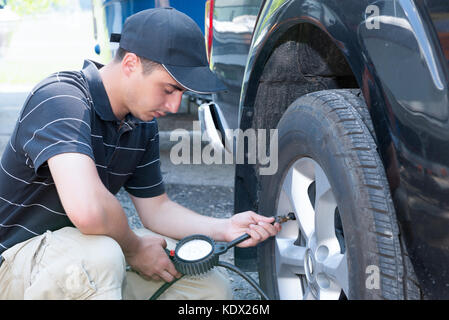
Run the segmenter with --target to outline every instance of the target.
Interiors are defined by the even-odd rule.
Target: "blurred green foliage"
[[[50,8],[53,7],[63,6],[66,2],[66,0],[0,0],[0,7],[7,5],[13,11],[19,15],[23,16],[24,15],[28,15],[37,13],[44,12]]]

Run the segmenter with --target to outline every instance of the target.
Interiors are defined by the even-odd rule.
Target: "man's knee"
[[[126,265],[125,258],[120,246],[115,240],[110,237],[102,235],[88,235],[82,234],[77,228],[63,228],[63,229],[53,232],[55,240],[59,240],[63,243],[70,256],[77,257],[83,260],[85,264],[101,273],[106,272],[119,274],[124,277]]]
[[[229,278],[226,271],[215,268],[206,274],[199,277],[193,277],[185,279],[185,283],[183,285],[184,288],[189,286],[189,289],[186,289],[186,293],[185,299],[204,300],[232,300],[233,298],[232,290]]]
[[[41,260],[36,266],[33,282],[27,292],[30,298],[82,299],[104,294],[113,291],[118,293],[108,296],[120,298],[121,287],[126,273],[124,256],[118,243],[109,237],[84,235],[74,228],[65,228],[48,234],[48,242]]]
[[[95,286],[97,291],[103,292],[114,289],[121,288],[124,279],[126,274],[126,264],[124,255],[118,243],[113,239],[107,236],[97,235],[82,235],[82,239],[81,241],[83,248],[82,258],[84,267],[91,281]]]
[[[210,299],[215,300],[232,300],[233,298],[232,288],[228,274],[223,270],[222,270],[216,268],[211,271],[211,276],[210,280],[211,284],[210,293]]]
[[[109,237],[105,236],[89,236],[95,238],[91,243],[90,248],[86,249],[88,251],[89,259],[89,264],[90,264],[100,271],[112,272],[120,274],[124,276],[126,265],[125,258],[120,246],[115,240]]]

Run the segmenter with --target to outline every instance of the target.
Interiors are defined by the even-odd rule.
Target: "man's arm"
[[[119,201],[106,188],[98,175],[94,161],[89,156],[78,153],[62,153],[50,158],[48,164],[61,202],[70,220],[83,234],[98,235],[105,235],[114,239],[121,247],[129,264],[143,276],[157,280],[163,279],[169,282],[180,275],[176,270],[163,250],[166,245],[165,239],[153,237],[139,237],[129,227],[126,215]]]
[[[105,235],[109,236],[118,242],[125,254],[131,254],[137,250],[139,237],[129,228],[126,215],[119,201],[106,188],[99,177],[94,161],[86,155],[78,153],[63,153],[53,157],[48,160],[48,164],[61,202],[69,218],[76,227],[84,234],[99,235]]]
[[[192,234],[203,234],[212,238],[217,241],[231,241],[247,232],[252,237],[238,245],[244,247],[253,246],[280,231],[280,224],[271,225],[275,218],[262,216],[250,211],[243,212],[226,219],[220,219],[201,215],[170,200],[166,193],[159,196],[150,198],[141,198],[130,195],[143,224],[147,228],[155,232],[175,239],[179,239]]]

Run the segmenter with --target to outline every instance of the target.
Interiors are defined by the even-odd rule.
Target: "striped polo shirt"
[[[116,194],[122,187],[131,194],[137,197],[153,197],[165,193],[160,167],[158,126],[156,120],[144,122],[129,114],[121,121],[115,117],[98,70],[102,65],[86,60],[82,70],[55,73],[38,84],[29,95],[22,108],[13,133],[2,156],[0,166],[0,253],[18,243],[46,232],[73,225],[66,214],[59,198],[47,164],[48,159],[58,154],[70,152],[85,154],[93,159],[102,182],[112,194]]]

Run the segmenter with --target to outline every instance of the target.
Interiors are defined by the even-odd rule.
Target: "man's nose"
[[[166,108],[172,113],[176,113],[179,109],[181,102],[183,93],[181,92],[175,94],[169,98],[166,104]]]

